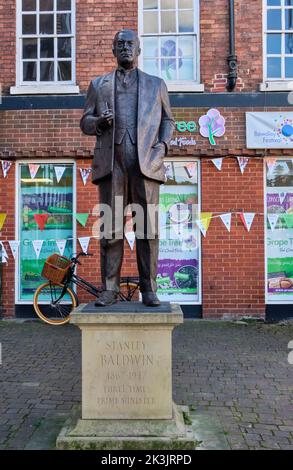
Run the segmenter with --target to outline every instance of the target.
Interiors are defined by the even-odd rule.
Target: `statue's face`
[[[123,31],[119,33],[113,46],[113,51],[114,55],[117,59],[118,65],[127,68],[133,68],[137,62],[137,58],[140,53],[139,42],[137,35],[134,31]]]

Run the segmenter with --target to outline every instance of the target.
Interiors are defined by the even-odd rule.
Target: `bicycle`
[[[89,253],[80,252],[77,256],[70,259],[55,253],[46,259],[42,272],[42,276],[48,280],[39,286],[34,295],[33,305],[36,313],[41,320],[51,325],[65,325],[70,319],[71,312],[79,305],[78,296],[70,286],[71,282],[97,298],[102,291],[101,289],[75,274],[76,267],[81,264],[79,260],[80,256],[93,256]],[[121,277],[120,290],[118,297],[120,301],[131,301],[138,292],[139,286],[139,280],[134,277]],[[49,302],[45,302],[49,298]]]

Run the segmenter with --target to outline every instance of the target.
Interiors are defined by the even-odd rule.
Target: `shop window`
[[[158,286],[158,295],[162,301],[178,302],[182,304],[199,304],[201,300],[200,242],[201,238],[196,222],[198,218],[200,205],[199,182],[199,163],[187,161],[166,161],[167,180],[165,184],[161,186],[160,197],[160,238],[158,272],[157,280]]]
[[[279,80],[293,80],[293,0],[264,0],[264,26],[265,72],[265,79],[270,81]]]
[[[18,284],[18,301],[32,302],[33,296],[36,289],[45,279],[40,276],[46,258],[52,254],[59,251],[56,241],[61,241],[61,245],[65,243],[64,256],[71,257],[74,250],[74,222],[73,218],[74,206],[74,164],[64,163],[50,163],[35,164],[20,163],[18,169],[19,188],[18,203],[18,238],[20,243],[18,273],[16,277]],[[39,249],[39,256],[36,255]]]
[[[275,164],[266,169],[266,271],[267,275],[266,290],[266,297],[267,303],[293,303],[293,159],[282,158],[277,160]]]
[[[17,48],[17,86],[28,88],[34,88],[36,93],[41,88],[50,92],[50,87],[55,87],[51,90],[55,92],[60,87],[61,92],[64,87],[75,84],[75,0],[17,0],[17,39],[18,43]],[[12,92],[16,90],[12,87]]]
[[[139,0],[139,18],[141,45],[141,68],[147,73],[161,77],[166,81],[169,89],[172,90],[172,86],[177,86],[178,90],[185,85],[199,83],[199,4],[198,0]]]

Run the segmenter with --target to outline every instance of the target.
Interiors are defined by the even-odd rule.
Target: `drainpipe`
[[[235,11],[234,0],[229,0],[229,46],[230,50],[229,55],[227,59],[229,68],[229,71],[227,79],[227,90],[231,92],[235,89],[237,77],[237,57],[235,54]]]

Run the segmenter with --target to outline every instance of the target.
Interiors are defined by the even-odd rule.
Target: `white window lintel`
[[[59,84],[51,85],[43,85],[36,84],[32,85],[24,85],[14,86],[10,87],[10,95],[28,95],[32,94],[36,95],[41,94],[79,94],[79,86],[73,85],[57,85]]]

